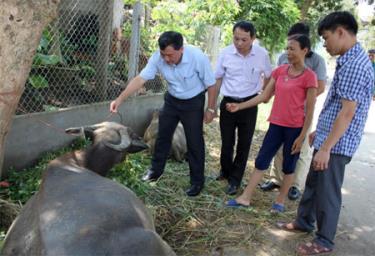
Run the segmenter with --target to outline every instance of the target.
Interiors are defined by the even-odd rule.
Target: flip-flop
[[[309,233],[313,231],[311,231],[302,229],[303,228],[298,227],[298,226],[295,221],[291,222],[287,222],[280,221],[275,223],[277,228],[285,231],[294,232],[305,232]],[[290,223],[292,224],[292,228],[288,227],[288,224]]]
[[[273,203],[271,208],[271,212],[274,213],[283,213],[285,210],[285,206],[281,204],[275,203]]]
[[[234,199],[230,199],[230,201],[229,199],[225,205],[226,207],[235,208],[246,208],[250,207],[250,206],[239,203]]]
[[[332,252],[334,250],[330,248],[327,248],[315,242],[308,242],[299,245],[296,250],[298,255],[321,255]]]

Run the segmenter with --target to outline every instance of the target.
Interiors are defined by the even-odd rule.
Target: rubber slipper
[[[285,206],[281,204],[275,203],[273,203],[271,208],[271,212],[274,213],[283,213],[285,210]]]
[[[296,250],[298,255],[321,255],[332,252],[333,249],[327,248],[315,242],[306,242],[308,243],[301,244],[298,246]]]
[[[229,199],[231,200],[228,200],[225,206],[227,207],[236,208],[246,208],[250,207],[250,206],[239,203],[234,199]]]

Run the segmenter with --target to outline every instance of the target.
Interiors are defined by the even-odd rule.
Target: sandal
[[[332,252],[333,249],[327,248],[315,242],[306,242],[308,243],[301,244],[298,246],[296,250],[298,255],[320,255]]]
[[[305,230],[301,228],[297,225],[295,221],[291,222],[284,222],[280,221],[276,223],[277,228],[278,228],[285,231],[294,232],[306,232],[308,233],[312,231]]]
[[[270,211],[272,212],[270,213],[283,213],[285,210],[285,206],[281,204],[275,203],[273,203]]]
[[[230,199],[225,205],[226,207],[235,208],[250,208],[250,205],[246,205],[239,203],[234,199]]]

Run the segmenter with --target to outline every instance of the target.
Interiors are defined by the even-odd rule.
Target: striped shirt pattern
[[[332,83],[318,120],[315,139],[313,145],[318,151],[332,130],[333,125],[342,106],[341,101],[343,99],[357,102],[355,114],[347,130],[331,150],[331,154],[337,154],[352,157],[360,143],[372,98],[372,92],[374,84],[374,75],[370,61],[366,53],[358,42],[351,49],[337,59],[336,69]]]

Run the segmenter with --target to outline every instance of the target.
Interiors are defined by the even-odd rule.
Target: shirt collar
[[[243,55],[239,53],[237,49],[234,45],[235,44],[232,44],[233,48],[232,50],[232,54],[236,55],[243,56]],[[248,55],[244,56],[246,57],[249,56],[253,56],[255,55],[254,50],[254,45],[252,45],[252,47]]]
[[[337,60],[337,64],[338,66],[342,66],[352,58],[358,54],[361,50],[360,44],[357,41],[354,46],[347,51],[344,55],[340,56]]]
[[[181,62],[178,64],[182,63],[181,64],[189,63],[189,58],[188,54],[186,50],[186,47],[184,47],[184,50],[183,50]]]

